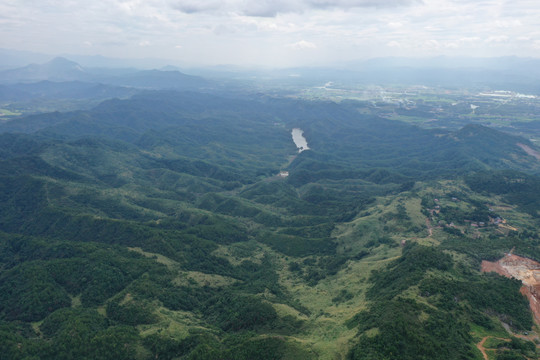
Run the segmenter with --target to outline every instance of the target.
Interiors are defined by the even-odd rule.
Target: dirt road
[[[430,218],[426,218],[426,225],[428,230],[429,236],[427,237],[431,237],[433,233],[433,231],[430,220],[428,219]]]
[[[483,356],[484,360],[489,360],[489,359],[485,350],[484,345],[485,341],[490,337],[488,336],[487,336],[483,338],[476,346],[481,352]]]
[[[493,338],[504,341],[511,341],[511,339],[494,337],[492,336],[487,336],[483,338],[482,339],[476,346],[481,352],[483,356],[484,360],[489,360],[489,358],[486,352],[486,347],[485,349],[484,345],[485,341],[489,338]],[[488,350],[495,350],[493,349],[487,349]]]

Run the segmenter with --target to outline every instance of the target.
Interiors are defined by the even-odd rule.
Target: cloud
[[[312,7],[329,8],[342,8],[347,9],[359,7],[373,7],[377,8],[392,7],[396,7],[407,6],[416,3],[421,3],[421,0],[307,0],[306,3]]]
[[[459,41],[461,43],[473,43],[477,42],[481,40],[479,37],[463,37],[465,38],[460,38]]]
[[[104,41],[99,44],[101,46],[108,47],[121,48],[127,45],[127,43],[120,41],[112,40],[110,41]]]
[[[437,40],[433,39],[430,39],[424,43],[424,46],[431,49],[436,49],[440,48],[440,44]]]
[[[422,0],[287,0],[236,0],[214,1],[178,0],[171,5],[176,9],[187,14],[201,13],[201,12],[229,14],[234,13],[246,16],[259,17],[274,17],[279,14],[292,13],[301,13],[315,9],[341,9],[348,10],[354,8],[364,8],[368,7],[377,8],[387,8],[407,6],[422,3]]]
[[[250,16],[261,17],[275,17],[279,13],[287,13],[292,12],[301,11],[301,6],[300,2],[290,1],[284,1],[261,0],[257,1],[246,1],[243,5],[238,11],[244,15]]]
[[[295,43],[285,45],[287,46],[285,47],[298,50],[309,49],[314,49],[318,47],[314,44],[314,43],[303,40],[301,40]]]
[[[508,28],[519,27],[523,25],[521,21],[518,19],[513,19],[509,20],[497,20],[495,23],[497,27],[502,28]]]
[[[484,41],[487,43],[500,43],[507,42],[509,39],[509,37],[505,35],[500,35],[498,36],[491,36]]]
[[[173,8],[185,13],[190,14],[204,12],[212,12],[220,9],[222,6],[219,1],[208,1],[186,0],[181,0],[183,1],[178,1],[173,4]]]
[[[207,63],[264,64],[268,65],[327,63],[381,56],[499,56],[510,55],[540,57],[539,0],[333,0],[95,0],[80,7],[80,0],[0,0],[0,31],[1,47],[45,52],[98,54],[116,57],[146,57],[151,47],[152,56],[169,58],[196,64]]]
[[[232,26],[221,24],[219,25],[218,25],[214,28],[213,33],[217,35],[232,34],[234,34],[238,32],[237,28]]]

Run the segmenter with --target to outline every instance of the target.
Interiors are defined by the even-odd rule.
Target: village
[[[489,204],[483,204],[488,211],[487,215],[468,212],[459,207],[460,199],[454,196],[449,197],[433,198],[433,206],[427,209],[426,224],[431,237],[433,229],[444,229],[453,234],[472,235],[474,239],[480,237],[482,229],[486,229],[494,230],[503,235],[507,235],[512,231],[518,231],[519,229],[508,224],[507,220],[496,213],[494,207]]]

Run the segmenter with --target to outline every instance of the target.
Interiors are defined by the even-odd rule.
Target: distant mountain
[[[187,75],[177,71],[145,70],[117,77],[105,79],[102,79],[102,81],[109,84],[139,88],[152,89],[164,89],[189,90],[207,88],[212,86],[211,82],[200,77]]]
[[[47,80],[34,83],[20,83],[16,84],[0,85],[0,101],[12,102],[25,101],[33,99],[49,100],[70,99],[92,99],[103,100],[116,97],[124,98],[134,94],[138,91],[132,88],[95,83],[78,81],[54,82]]]
[[[122,68],[131,67],[141,69],[161,68],[170,64],[175,64],[178,66],[186,66],[180,61],[172,59],[146,58],[124,58],[108,57],[101,55],[84,55],[69,53],[54,54],[46,53],[41,53],[29,51],[22,51],[10,49],[0,48],[0,69],[13,69],[35,63],[39,64],[48,61],[54,57],[59,56],[69,59],[78,63],[85,68],[99,67],[104,68]]]
[[[57,81],[91,80],[92,76],[82,68],[79,64],[61,57],[57,57],[43,64],[31,64],[24,67],[0,72],[0,82],[5,83],[34,82],[46,80]]]
[[[434,68],[457,69],[472,69],[495,70],[509,70],[522,71],[525,69],[533,69],[537,70],[540,64],[540,59],[530,58],[524,58],[512,56],[502,57],[461,57],[439,56],[438,57],[420,58],[394,57],[387,57],[375,58],[359,62],[350,62],[343,67],[350,69],[357,68],[406,68]],[[540,72],[536,71],[537,75]]]
[[[167,65],[165,66],[160,68],[159,70],[162,71],[180,71],[180,68],[177,67],[172,65]]]
[[[296,87],[320,86],[328,82],[334,82],[346,86],[357,87],[361,85],[389,86],[400,85],[422,85],[432,87],[448,87],[481,89],[506,90],[527,93],[540,94],[540,89],[538,85],[540,78],[540,59],[512,57],[490,58],[466,58],[442,57],[410,58],[388,57],[340,63],[326,66],[282,68],[273,69],[236,67],[232,66],[219,66],[207,68],[190,68],[190,73],[213,78],[224,78],[255,82],[282,89],[285,85]]]
[[[8,49],[0,49],[0,69],[12,69],[16,68],[32,63],[41,63],[47,61],[51,59],[51,55],[44,54],[27,51],[20,51]]]
[[[34,83],[43,81],[56,82],[71,82],[76,81],[98,83],[108,85],[148,89],[199,90],[214,87],[213,83],[200,77],[187,75],[175,70],[173,71],[149,70],[138,71],[131,69],[115,69],[107,71],[99,68],[95,69],[88,69],[84,68],[77,63],[60,57],[43,64],[33,64],[20,68],[8,70],[0,72],[0,84]]]
[[[537,84],[540,77],[540,59],[511,57],[478,58],[441,56],[429,58],[404,58],[396,57],[378,58],[360,62],[352,62],[344,65],[343,69],[354,73],[349,76],[353,79],[372,83],[413,84],[431,86],[479,87],[489,87],[493,89],[500,89],[539,94],[540,88]]]

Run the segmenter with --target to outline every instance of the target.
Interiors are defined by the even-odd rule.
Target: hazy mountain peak
[[[172,65],[167,65],[165,66],[160,68],[159,70],[164,71],[179,71],[179,72],[181,71],[180,68],[177,67]]]
[[[63,57],[55,57],[55,58],[44,64],[43,65],[48,67],[51,68],[65,70],[70,69],[83,72],[85,71],[79,64]]]
[[[30,82],[46,80],[59,81],[86,80],[88,76],[85,70],[77,63],[62,57],[56,57],[48,62],[41,64],[32,64],[19,68],[0,72],[0,81],[9,83],[16,82]]]

